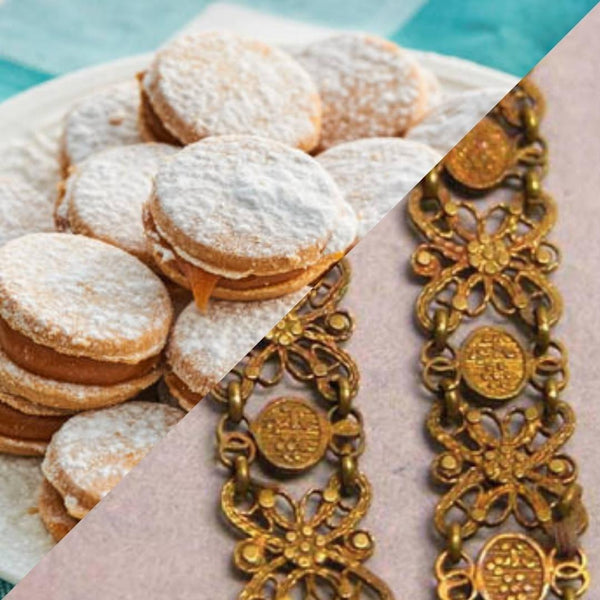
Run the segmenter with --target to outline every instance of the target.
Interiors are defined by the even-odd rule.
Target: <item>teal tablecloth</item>
[[[596,4],[595,0],[400,0],[262,0],[238,0],[239,4],[329,26],[341,26],[378,32],[404,45],[462,57],[521,76],[527,72]],[[209,4],[209,0],[104,0],[100,2],[85,0],[0,0],[0,101],[39,83],[77,68],[151,50],[188,22]],[[0,579],[0,599],[11,587]]]

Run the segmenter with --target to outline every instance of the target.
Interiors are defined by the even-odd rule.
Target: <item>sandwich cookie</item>
[[[342,142],[368,137],[393,136],[401,135],[424,114],[428,101],[428,83],[419,65],[408,52],[388,41],[375,36],[358,33],[345,33],[312,43],[293,55],[315,80],[323,104],[322,131],[319,149],[323,150]]]
[[[52,217],[52,205],[45,196],[29,185],[26,181],[19,178],[9,178],[1,176],[0,181],[0,245],[12,239],[34,232],[48,232],[54,230],[54,223]]]
[[[405,138],[427,144],[444,155],[456,145],[505,95],[508,90],[500,88],[487,88],[471,91],[452,96],[442,101],[424,116],[421,121],[407,132]]]
[[[358,219],[358,237],[362,238],[373,227],[441,160],[442,155],[424,144],[400,138],[368,138],[338,145],[318,155],[317,159],[331,175],[342,191],[347,201],[353,208]]]
[[[168,366],[165,380],[172,396],[176,398],[184,409],[189,411],[265,336],[311,289],[305,288],[285,297],[258,302],[246,303],[221,301],[211,302],[210,310],[202,313],[193,302],[179,316],[172,331],[167,349],[167,360]]]
[[[155,274],[136,258],[108,244],[83,236],[52,233],[29,234],[9,242],[0,248],[0,392],[40,405],[77,411],[111,405],[127,400],[154,383],[161,375],[161,353],[166,341],[172,318],[172,305],[165,286]]]
[[[76,526],[79,521],[71,516],[67,511],[63,500],[57,490],[51,485],[47,479],[43,479],[38,498],[38,513],[43,523],[50,534],[56,542],[61,540]]]
[[[235,134],[260,135],[310,152],[316,145],[320,134],[321,106],[317,90],[311,78],[296,61],[283,51],[254,40],[223,32],[202,32],[181,36],[158,51],[149,69],[140,79],[142,103],[140,123],[146,137],[168,143],[189,144],[208,136]]]
[[[274,141],[250,136],[223,136],[208,138],[189,146],[161,166],[155,179],[154,193],[144,212],[144,223],[155,261],[168,278],[193,291],[198,307],[205,307],[209,297],[237,300],[258,300],[282,296],[306,285],[333,261],[342,257],[343,249],[332,255],[330,242],[344,212],[348,218],[342,194],[330,176],[316,160],[304,153]]]
[[[47,486],[40,498],[40,513],[52,534],[57,516],[64,518],[65,513],[75,520],[81,519],[130,472],[185,414],[180,409],[153,402],[134,401],[115,407],[82,413],[69,420],[52,438],[42,465],[42,471],[48,483],[59,495],[62,505],[58,504],[56,495]]]
[[[23,398],[0,392],[0,452],[28,456],[42,456],[52,436],[66,421],[74,412],[42,406],[28,401]]]
[[[62,156],[63,174],[67,174],[69,166],[78,164],[90,156],[107,148],[140,143],[143,141],[137,124],[140,102],[137,80],[133,79],[101,89],[81,100],[70,110],[65,119],[61,152]]]
[[[154,177],[162,161],[178,151],[175,147],[164,144],[136,144],[106,150],[92,156],[72,169],[65,186],[65,193],[57,205],[55,216],[58,228],[102,240],[134,255],[150,266],[154,265],[148,249],[142,223],[142,208],[151,196]]]

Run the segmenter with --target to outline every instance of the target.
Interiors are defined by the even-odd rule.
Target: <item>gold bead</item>
[[[447,454],[443,456],[440,464],[443,470],[448,471],[453,471],[458,467],[458,463],[455,457]]]
[[[352,544],[356,549],[361,550],[365,550],[369,549],[372,545],[372,543],[369,535],[364,532],[357,532],[352,538]]]
[[[258,502],[261,507],[265,509],[269,509],[274,507],[276,502],[276,496],[273,490],[268,488],[263,488],[260,492],[258,498]]]
[[[262,557],[261,554],[260,548],[254,544],[248,544],[243,548],[242,553],[243,559],[248,563],[252,565],[256,565],[260,563]]]

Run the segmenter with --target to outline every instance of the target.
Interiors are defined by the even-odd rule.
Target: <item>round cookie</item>
[[[140,101],[138,83],[133,79],[101,89],[81,100],[71,108],[65,119],[62,141],[62,162],[65,175],[69,166],[78,164],[93,154],[108,148],[140,143],[143,141],[137,124]]]
[[[72,418],[53,436],[42,465],[42,470],[46,478],[62,497],[68,514],[80,520],[136,466],[182,417],[184,413],[177,408],[154,402],[132,401],[116,407],[79,414]]]
[[[160,356],[172,321],[172,307],[167,291],[159,278],[136,258],[110,245],[83,236],[43,233],[28,235],[12,241],[0,248],[0,390],[38,404],[77,410],[123,401],[153,383],[161,374]]]
[[[75,411],[67,409],[58,408],[37,404],[36,403],[19,396],[0,391],[0,403],[3,403],[25,415],[38,416],[44,416],[55,417],[68,416],[73,415]]]
[[[443,101],[444,95],[440,81],[434,72],[421,66],[422,73],[426,86],[427,92],[426,96],[427,100],[425,104],[422,117],[432,109]]]
[[[62,498],[56,489],[49,483],[47,479],[43,479],[38,498],[38,513],[47,530],[57,542],[63,539],[77,524],[78,520],[72,517],[67,511]]]
[[[49,414],[32,414],[31,410],[27,413],[15,407],[13,402],[9,401],[10,395],[5,393],[0,393],[0,452],[30,456],[39,456],[43,455],[47,444],[53,435],[64,423],[71,415],[67,413]],[[22,403],[26,402],[23,398]]]
[[[161,167],[156,177],[154,194],[146,207],[144,222],[155,261],[166,276],[193,290],[199,306],[203,306],[215,290],[226,288],[232,299],[258,300],[288,293],[305,285],[297,279],[310,267],[319,262],[336,227],[343,198],[336,184],[316,160],[304,153],[274,141],[251,136],[224,136],[209,138],[187,147]]]
[[[135,144],[109,149],[93,155],[73,169],[66,183],[64,195],[56,209],[57,226],[72,232],[99,239],[131,253],[150,266],[154,264],[147,246],[142,220],[142,207],[152,194],[153,179],[162,161],[173,155],[178,149],[165,144]]]
[[[374,36],[360,33],[345,33],[314,42],[293,54],[315,80],[323,104],[322,131],[319,149],[323,150],[342,142],[368,137],[396,136],[401,135],[423,115],[427,105],[428,84],[418,64],[409,53],[391,42]]]
[[[442,156],[437,152],[424,144],[400,138],[368,138],[338,145],[318,155],[317,159],[331,175],[342,191],[348,203],[353,207],[358,219],[358,237],[362,238],[373,227],[441,160]]]
[[[152,64],[141,80],[143,129],[157,141],[192,143],[208,136],[235,134],[260,135],[309,152],[317,145],[320,131],[321,106],[319,96],[313,81],[303,68],[282,50],[268,46],[261,42],[224,32],[200,32],[181,36],[158,51]]]
[[[2,176],[0,180],[0,246],[12,239],[34,232],[48,232],[54,230],[54,223],[52,217],[52,206],[45,196],[33,188],[25,180],[14,178],[9,178]]]
[[[506,94],[507,90],[500,88],[487,88],[471,91],[446,98],[431,110],[413,127],[406,133],[406,139],[417,141],[428,145],[444,155],[458,143]]]
[[[305,288],[287,296],[267,301],[247,303],[220,301],[212,302],[209,311],[202,312],[192,303],[179,316],[172,331],[167,349],[168,372],[165,379],[171,393],[187,411],[192,409],[276,324],[302,299],[309,289]]]

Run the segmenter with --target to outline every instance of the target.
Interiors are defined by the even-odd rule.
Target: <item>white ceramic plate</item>
[[[0,142],[0,174],[19,174],[53,197],[59,177],[57,147],[62,119],[67,109],[77,100],[97,88],[131,78],[148,64],[151,55],[141,55],[78,71],[43,84],[14,97],[0,105],[0,128],[2,135]],[[40,460],[0,456],[0,577],[16,583],[37,563],[53,544],[35,511],[37,488],[41,481]],[[484,87],[500,87],[507,91],[517,82],[515,77],[462,60],[430,53],[417,52],[420,62],[438,76],[445,94],[453,94]],[[297,44],[305,41],[314,31],[303,24],[292,41]],[[277,36],[281,30],[263,27],[260,32],[266,41],[278,42]],[[211,23],[199,21],[193,27],[210,27]]]

